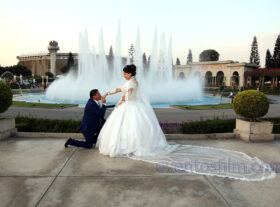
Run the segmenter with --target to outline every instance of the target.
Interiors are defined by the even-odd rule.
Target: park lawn
[[[12,106],[25,107],[33,107],[48,108],[62,108],[71,106],[75,106],[76,105],[70,104],[55,104],[39,103],[33,103],[23,102],[17,101],[13,101],[12,104]]]
[[[196,110],[205,109],[230,109],[232,108],[232,104],[228,103],[227,104],[223,104],[211,105],[176,105],[174,106],[179,107],[184,109],[188,109],[192,110],[192,109]]]

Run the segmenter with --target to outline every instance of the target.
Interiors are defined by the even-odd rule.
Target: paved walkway
[[[159,169],[153,164],[122,158],[111,158],[99,154],[95,148],[90,150],[73,148],[64,149],[64,139],[9,138],[0,142],[0,206],[10,207],[41,206],[47,207],[56,206],[60,207],[107,206],[159,206],[163,207],[178,206],[205,206],[260,207],[265,206],[278,207],[280,202],[280,178],[279,173],[275,179],[258,182],[249,182],[217,177],[171,171],[167,169]],[[267,162],[279,162],[280,154],[280,140],[267,143],[246,143],[240,140],[196,140],[177,141],[177,143],[219,147],[246,152],[251,156],[256,156]],[[276,170],[280,172],[280,166]]]
[[[159,121],[164,122],[168,121],[169,122],[181,122],[182,120],[187,121],[196,121],[210,119],[217,117],[224,119],[229,119],[238,117],[232,109],[204,110],[185,110],[173,108],[156,108],[155,112]],[[76,107],[72,107],[63,109],[49,109],[39,108],[17,107],[10,107],[8,111],[3,115],[10,117],[14,117],[19,115],[22,116],[26,116],[39,118],[56,119],[64,119],[81,120],[83,115],[83,108]],[[280,117],[280,96],[276,96],[268,95],[268,97],[274,100],[274,104],[270,104],[270,108],[268,113],[265,117]],[[111,110],[107,110],[106,117],[111,113]]]

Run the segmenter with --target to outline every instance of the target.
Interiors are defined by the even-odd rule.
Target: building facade
[[[258,66],[254,64],[245,63],[241,63],[229,60],[225,61],[216,61],[200,62],[196,62],[190,63],[186,65],[174,65],[174,75],[176,79],[184,79],[190,76],[198,75],[203,82],[205,86],[225,86],[240,87],[244,87],[248,83],[249,79],[245,78],[245,71],[254,71]]]
[[[67,65],[68,57],[69,57],[69,53],[58,53],[59,47],[57,42],[55,41],[50,41],[48,47],[49,53],[40,53],[32,54],[17,56],[18,61],[19,60],[18,64],[21,65],[25,66],[31,70],[32,74],[39,76],[44,76],[46,72],[50,72],[54,74],[54,75],[58,75],[61,74],[61,68]],[[75,62],[79,61],[78,60],[78,54],[76,53],[72,53]]]
[[[268,85],[272,85],[276,87],[279,87],[280,85],[280,68],[259,68],[253,71],[247,71],[245,72],[245,76],[248,81],[248,85],[251,86],[264,87],[262,86]]]

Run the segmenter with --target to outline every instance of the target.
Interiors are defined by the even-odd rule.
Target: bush
[[[234,97],[233,104],[233,108],[236,113],[237,114],[244,117],[254,121],[258,118],[263,116],[267,114],[269,107],[269,101],[265,94],[256,90],[248,90],[239,93]]]
[[[181,130],[183,134],[194,134],[213,133],[218,133],[233,132],[233,130],[235,127],[235,119],[224,120],[218,119],[213,119],[215,120],[210,120],[193,122],[185,123],[181,124]]]
[[[214,119],[212,120],[200,121],[185,123],[160,123],[162,128],[165,133],[175,133],[192,134],[215,133],[227,133],[232,132],[235,127],[235,119],[221,120],[223,119]],[[16,117],[16,127],[19,132],[44,132],[67,133],[80,133],[80,125],[81,121],[65,120],[58,120],[40,119],[24,117]],[[265,118],[265,120],[274,122],[273,133],[280,133],[280,118]]]
[[[31,70],[24,66],[20,65],[13,65],[15,66],[10,66],[2,68],[6,71],[8,71],[14,74],[15,75],[20,76],[20,74],[25,77],[30,77],[32,73]]]
[[[276,134],[280,134],[280,123],[276,124],[274,124],[273,127],[273,133]]]
[[[5,83],[0,81],[0,113],[3,113],[4,112],[11,106],[12,102],[12,92],[9,86]]]
[[[47,72],[44,74],[50,78],[52,78],[54,76],[53,73],[52,73],[48,71],[49,72]]]
[[[46,132],[67,133],[79,133],[80,131],[80,125],[81,121],[67,120],[58,120],[40,119],[24,117],[16,117],[16,128],[21,132]]]

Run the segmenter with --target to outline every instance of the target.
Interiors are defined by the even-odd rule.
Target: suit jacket
[[[89,99],[86,105],[84,110],[84,114],[83,119],[80,126],[83,133],[92,134],[99,133],[105,121],[104,117],[105,113],[107,107],[104,105],[100,108],[97,104],[93,99]]]

